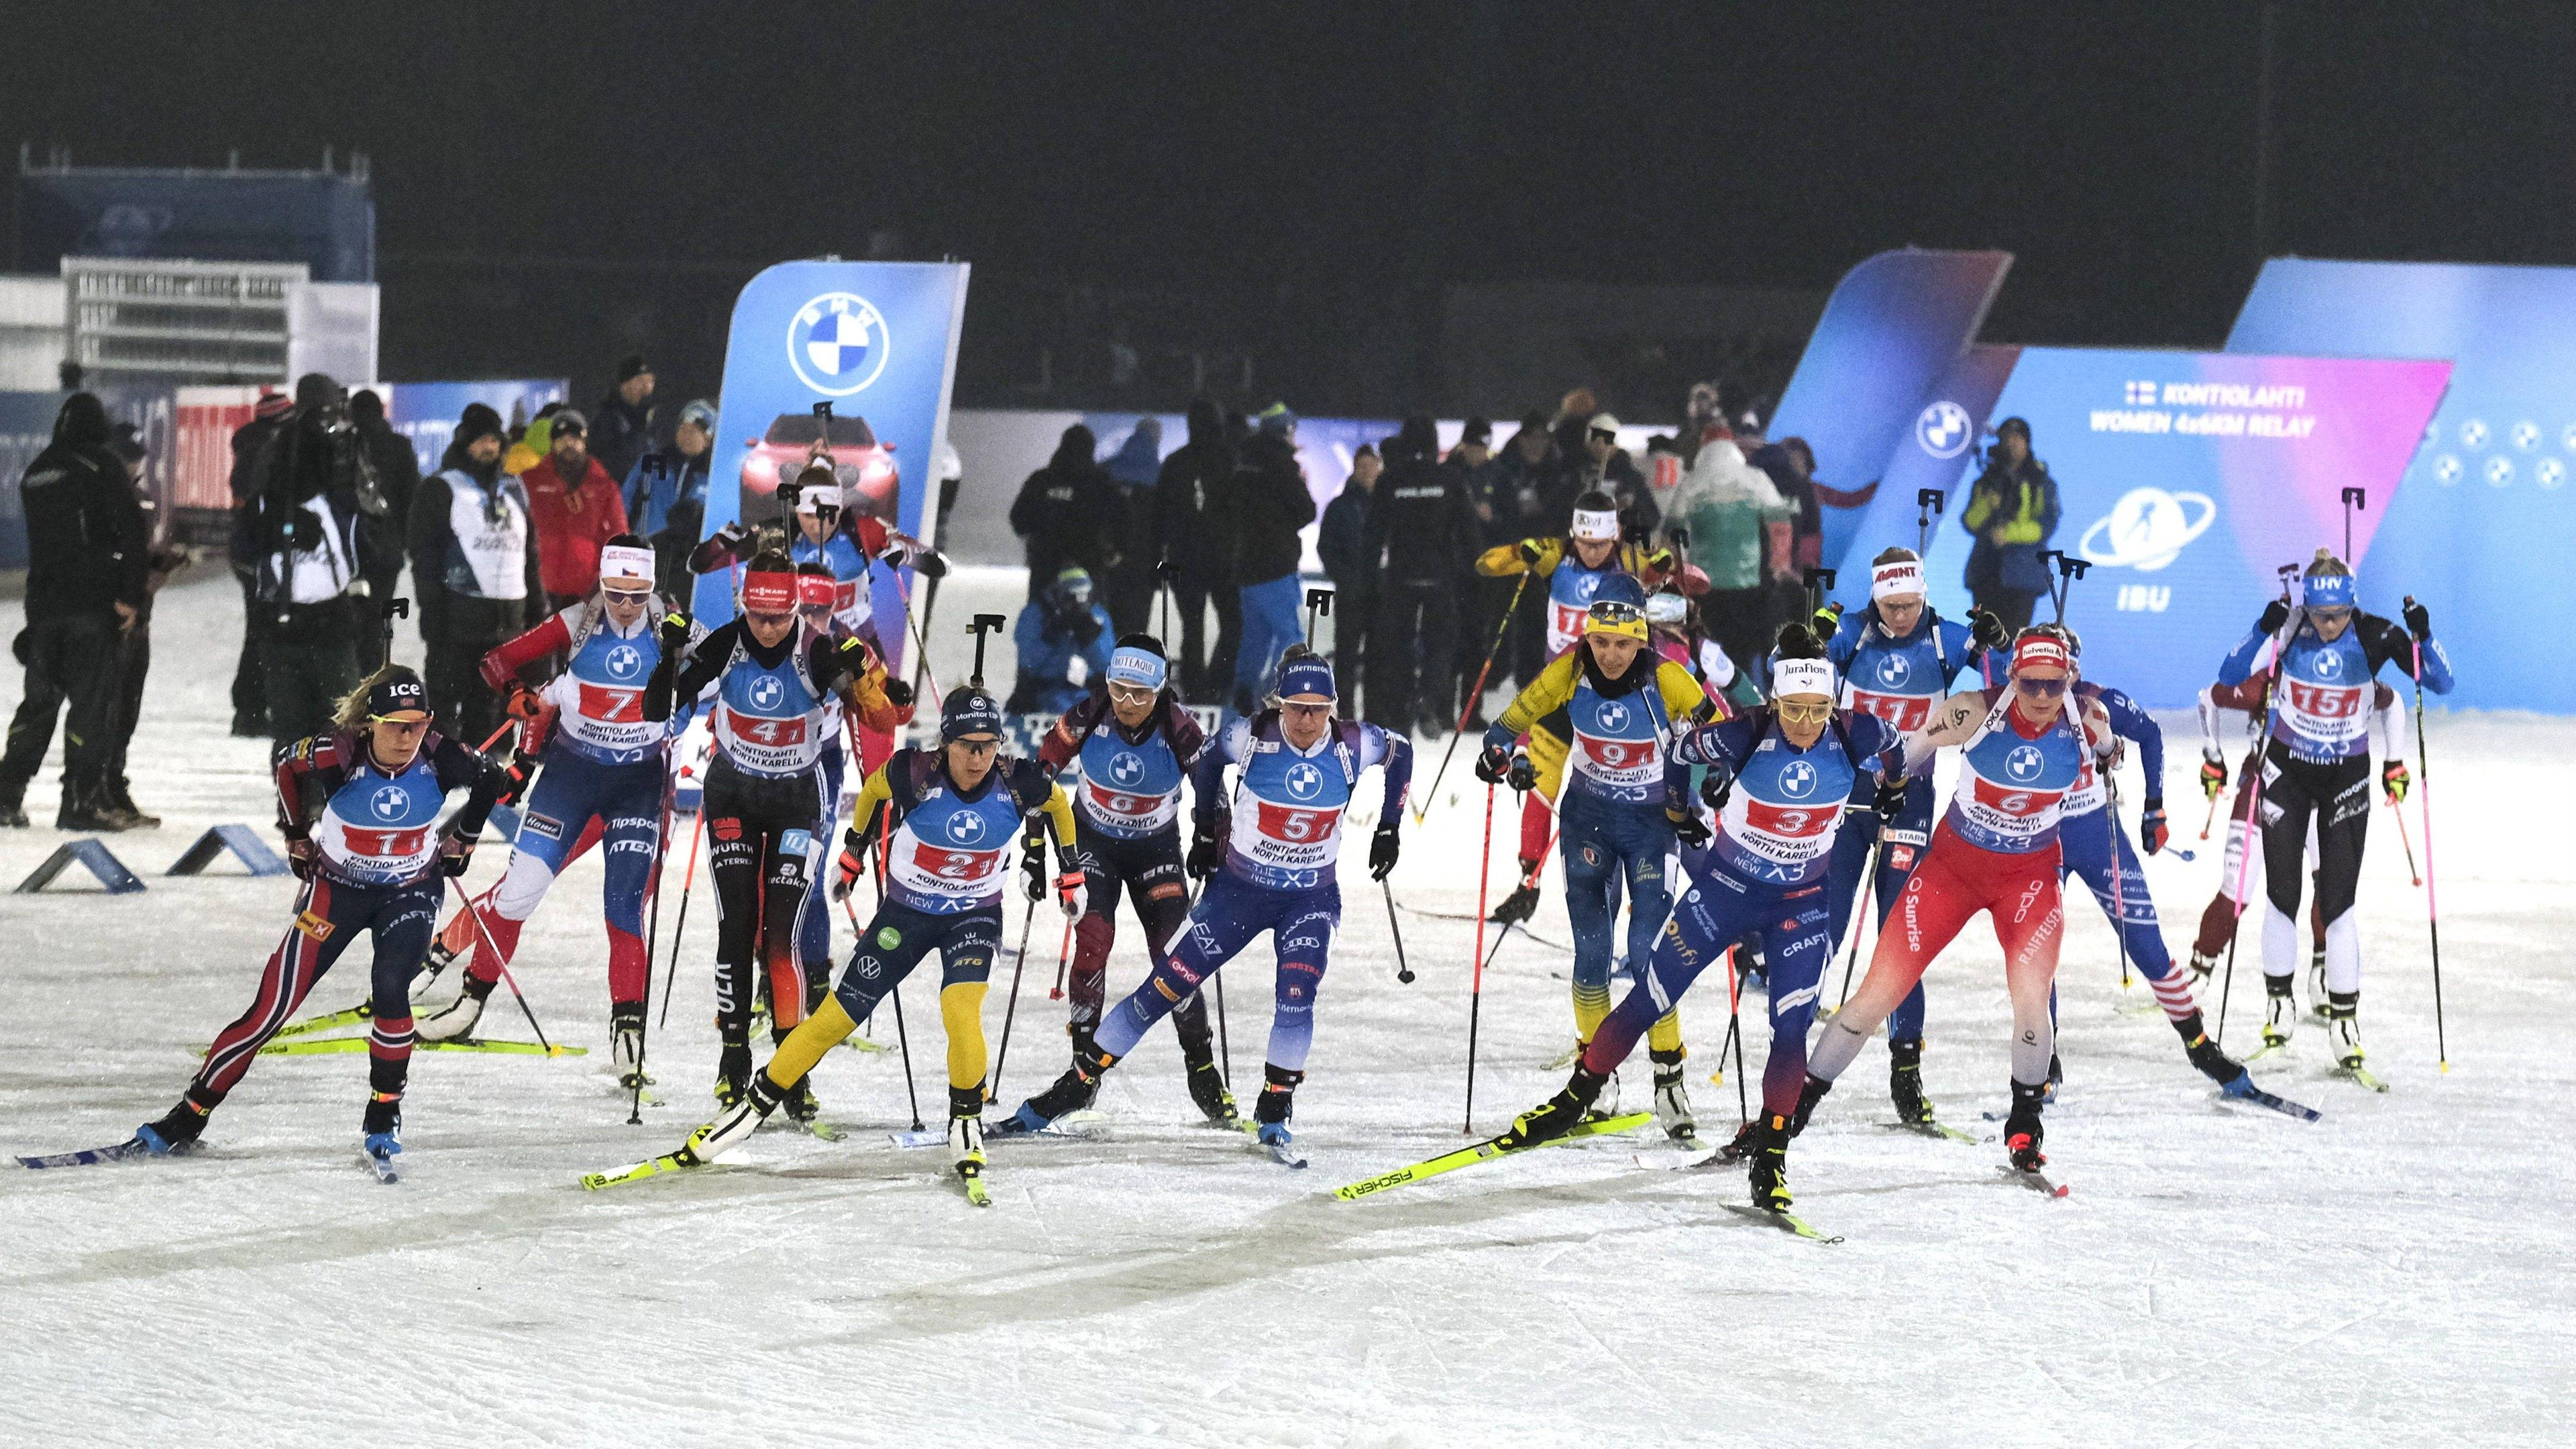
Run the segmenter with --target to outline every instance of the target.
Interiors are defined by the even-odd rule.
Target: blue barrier
[[[208,829],[177,858],[164,874],[171,877],[198,875],[228,849],[247,868],[251,877],[258,878],[287,874],[287,863],[270,849],[251,827],[241,824],[221,824]]]
[[[82,865],[105,886],[107,894],[116,895],[144,892],[146,886],[94,837],[70,841],[59,847],[50,857],[15,888],[15,893],[39,893],[73,863]]]

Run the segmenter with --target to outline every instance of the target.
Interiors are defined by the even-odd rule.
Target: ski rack
[[[227,851],[241,861],[254,879],[286,874],[289,868],[248,825],[240,824],[219,824],[208,829],[177,858],[165,872],[168,877],[196,876]]]
[[[70,866],[76,863],[86,868],[105,888],[109,895],[137,894],[146,890],[144,882],[125,866],[97,838],[85,838],[64,843],[15,888],[14,893],[29,894],[41,892]]]

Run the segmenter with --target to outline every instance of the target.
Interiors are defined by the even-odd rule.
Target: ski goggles
[[[2012,683],[2016,691],[2035,698],[2052,699],[2062,696],[2072,681],[2068,677],[2044,678],[2016,677]]]
[[[1777,717],[1784,723],[1803,724],[1815,724],[1825,722],[1834,711],[1830,703],[1805,704],[1774,701],[1772,706]]]
[[[1637,604],[1616,600],[1596,600],[1588,607],[1584,632],[1588,635],[1605,633],[1642,641],[1648,638],[1648,626],[1645,610]]]

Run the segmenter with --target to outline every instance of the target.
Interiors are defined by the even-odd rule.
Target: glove
[[[1814,630],[1820,637],[1829,638],[1837,631],[1844,607],[1838,602],[1824,604],[1814,612],[1812,623]]]
[[[1511,760],[1507,778],[1510,787],[1517,792],[1527,793],[1535,789],[1537,782],[1534,764],[1526,753],[1515,753]]]
[[[2384,762],[2381,774],[2381,782],[2387,798],[2392,806],[2401,803],[2406,799],[2411,783],[2411,776],[2404,762],[2400,759],[2391,758]]]
[[[2144,852],[2151,856],[2159,852],[2169,840],[2169,831],[2161,797],[2150,797],[2145,800],[2140,827],[2140,840]]]
[[[542,699],[523,684],[513,681],[505,706],[505,713],[510,719],[522,722],[535,721],[545,708]]]
[[[1026,898],[1033,903],[1044,899],[1047,891],[1043,836],[1029,835],[1023,838],[1021,867]]]
[[[1908,790],[1906,777],[1900,774],[1883,778],[1876,788],[1873,800],[1873,808],[1883,822],[1892,822],[1902,814],[1905,808]]]
[[[2258,620],[2257,631],[2266,635],[2277,635],[2289,617],[2289,606],[2284,600],[2276,599],[2267,604]]]
[[[1224,852],[1223,838],[1227,832],[1225,817],[1219,816],[1216,833],[1199,835],[1192,843],[1185,862],[1186,873],[1194,879],[1203,879],[1213,875],[1223,866]]]
[[[1508,776],[1512,759],[1511,746],[1501,743],[1486,745],[1478,755],[1474,769],[1475,776],[1485,783],[1497,785],[1502,784]]]
[[[1677,560],[1674,550],[1669,546],[1664,546],[1646,558],[1643,563],[1649,571],[1670,574],[1674,572]]]
[[[1721,808],[1731,783],[1731,775],[1721,770],[1713,768],[1704,774],[1699,787],[1700,799],[1713,810]]]
[[[1079,919],[1087,910],[1087,876],[1082,870],[1066,861],[1059,861],[1066,866],[1055,882],[1058,899],[1064,914],[1070,919]]]
[[[2405,600],[2401,613],[2406,626],[2414,638],[2419,642],[2430,641],[2429,614],[2425,607],[2410,597]]]
[[[1973,609],[1970,615],[1972,642],[1979,647],[1991,650],[2005,650],[2011,646],[2011,637],[1999,616],[1990,609]]]
[[[451,836],[442,844],[440,852],[440,864],[444,875],[451,879],[463,876],[470,867],[471,858],[477,842],[473,839],[461,836]]]
[[[1708,826],[1692,811],[1674,812],[1667,809],[1667,819],[1672,825],[1677,840],[1683,845],[1694,849],[1706,846],[1712,837]]]
[[[298,880],[311,881],[314,866],[320,854],[317,844],[308,837],[299,837],[286,841],[286,853],[289,869]]]
[[[722,525],[711,537],[712,541],[721,542],[731,551],[751,537],[750,530],[743,523],[737,520]]]
[[[832,898],[836,903],[847,900],[857,882],[867,870],[868,842],[856,826],[845,828],[842,846],[835,863],[835,872],[831,890]]]
[[[915,552],[909,561],[912,568],[922,576],[933,579],[944,578],[949,570],[949,564],[944,555],[934,549],[925,547]]]
[[[1400,852],[1399,828],[1394,822],[1382,822],[1372,837],[1369,860],[1371,878],[1383,882],[1396,866]]]
[[[503,783],[495,798],[495,804],[513,804],[523,797],[538,768],[539,758],[523,750],[515,751],[510,763],[503,770]]]
[[[1543,553],[1540,541],[1533,538],[1524,538],[1518,545],[1518,554],[1523,563],[1533,567],[1541,561]]]
[[[693,621],[683,612],[674,608],[662,621],[658,628],[658,639],[665,653],[675,655],[687,646]]]
[[[888,703],[896,709],[909,708],[915,701],[915,695],[909,684],[901,680],[890,678],[883,687],[883,692]]]
[[[2215,756],[2205,754],[2199,770],[2199,779],[2206,798],[2214,802],[2226,787],[2227,772],[2222,760]]]

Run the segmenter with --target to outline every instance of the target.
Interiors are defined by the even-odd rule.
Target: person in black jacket
[[[271,738],[281,747],[324,729],[339,704],[361,681],[360,639],[380,628],[369,577],[386,570],[385,554],[400,547],[399,523],[384,520],[384,503],[347,420],[345,392],[327,375],[315,373],[299,379],[293,419],[271,439],[259,463],[250,526],[257,550],[255,596],[262,613],[262,679]]]
[[[1489,683],[1502,677],[1487,670],[1484,663],[1511,597],[1510,581],[1476,574],[1472,556],[1461,574],[1458,598],[1460,621],[1451,660],[1455,691],[1467,708],[1470,728],[1482,725],[1482,700],[1465,698],[1483,673]],[[1443,471],[1453,476],[1476,518],[1475,554],[1498,542],[1515,541],[1496,537],[1497,526],[1505,520],[1508,506],[1504,498],[1504,469],[1492,450],[1492,423],[1483,417],[1470,417],[1464,422],[1458,443],[1441,462]],[[1498,658],[1496,667],[1507,674],[1511,662]],[[1444,729],[1454,726],[1455,720],[1443,722]],[[1518,536],[1530,536],[1532,530],[1523,530]]]
[[[1378,612],[1373,630],[1367,719],[1390,731],[1438,734],[1456,724],[1454,665],[1460,594],[1479,549],[1481,525],[1461,474],[1442,467],[1433,420],[1416,414],[1389,444],[1388,468],[1371,515],[1370,554],[1383,559]]]
[[[477,402],[464,409],[438,472],[422,482],[414,496],[407,532],[421,633],[426,647],[425,678],[431,709],[444,727],[473,743],[485,740],[500,721],[502,699],[484,686],[477,672],[483,654],[541,622],[546,610],[539,558],[528,501],[519,480],[500,470],[505,440],[499,415]]]
[[[1495,460],[1496,475],[1491,487],[1493,518],[1486,523],[1481,542],[1486,549],[1554,531],[1570,511],[1576,492],[1569,485],[1569,470],[1543,412],[1525,413],[1515,436]],[[1507,674],[1525,688],[1546,664],[1547,590],[1520,589],[1513,578],[1478,578],[1477,585],[1484,602],[1483,617],[1497,621],[1516,595],[1520,599],[1502,657],[1496,661],[1497,679]]]
[[[626,480],[638,460],[650,449],[653,412],[651,402],[656,380],[651,366],[640,354],[629,354],[618,364],[616,384],[599,402],[588,417],[587,450],[613,480]]]
[[[1297,458],[1294,438],[1297,419],[1284,403],[1274,403],[1257,417],[1258,429],[1240,446],[1224,502],[1235,546],[1235,567],[1244,631],[1236,662],[1233,705],[1238,714],[1253,715],[1268,690],[1283,652],[1301,639],[1300,606],[1301,530],[1318,516]]]
[[[360,448],[371,468],[390,526],[398,526],[409,517],[412,501],[421,481],[417,457],[409,440],[394,430],[387,419],[383,399],[370,388],[351,395],[348,414]],[[368,576],[370,595],[379,601],[401,594],[400,582],[404,557],[400,548],[387,548],[376,572]],[[390,661],[382,657],[384,637],[379,629],[363,632],[360,642],[361,668],[370,673]]]
[[[233,711],[230,733],[236,737],[257,738],[268,734],[260,661],[263,615],[256,598],[257,549],[253,523],[259,483],[259,465],[273,439],[290,417],[295,403],[289,396],[264,388],[254,406],[253,419],[235,430],[230,440],[232,517],[228,549],[230,565],[242,592],[245,620],[242,642],[230,694]]]
[[[1115,558],[1111,529],[1118,514],[1117,487],[1095,459],[1097,440],[1089,427],[1077,423],[1066,429],[1048,465],[1029,475],[1008,513],[1011,527],[1024,541],[1030,581],[1028,596],[1033,601],[1066,567],[1080,567],[1095,578],[1104,576]]]
[[[1190,703],[1218,703],[1232,678],[1241,637],[1241,618],[1224,497],[1232,479],[1234,451],[1226,419],[1213,400],[1193,400],[1188,409],[1188,442],[1163,461],[1156,483],[1155,536],[1158,563],[1166,567],[1182,631],[1176,658],[1182,697]],[[1218,625],[1212,648],[1206,648],[1205,614],[1213,606]]]
[[[1319,527],[1318,553],[1326,574],[1335,584],[1332,661],[1339,704],[1349,717],[1362,717],[1361,690],[1378,599],[1380,552],[1372,551],[1374,496],[1384,462],[1374,447],[1364,443],[1354,452],[1351,472],[1337,496],[1324,508]]]
[[[76,392],[59,410],[50,445],[33,460],[22,477],[21,494],[29,546],[24,628],[13,641],[13,652],[26,669],[26,689],[0,752],[0,823],[24,827],[23,794],[51,743],[55,712],[67,705],[64,777],[56,826],[69,830],[116,830],[129,823],[112,809],[103,815],[97,802],[119,679],[116,666],[121,638],[140,616],[146,600],[147,536],[141,505],[124,462],[108,449],[111,432],[104,406],[90,393]]]

